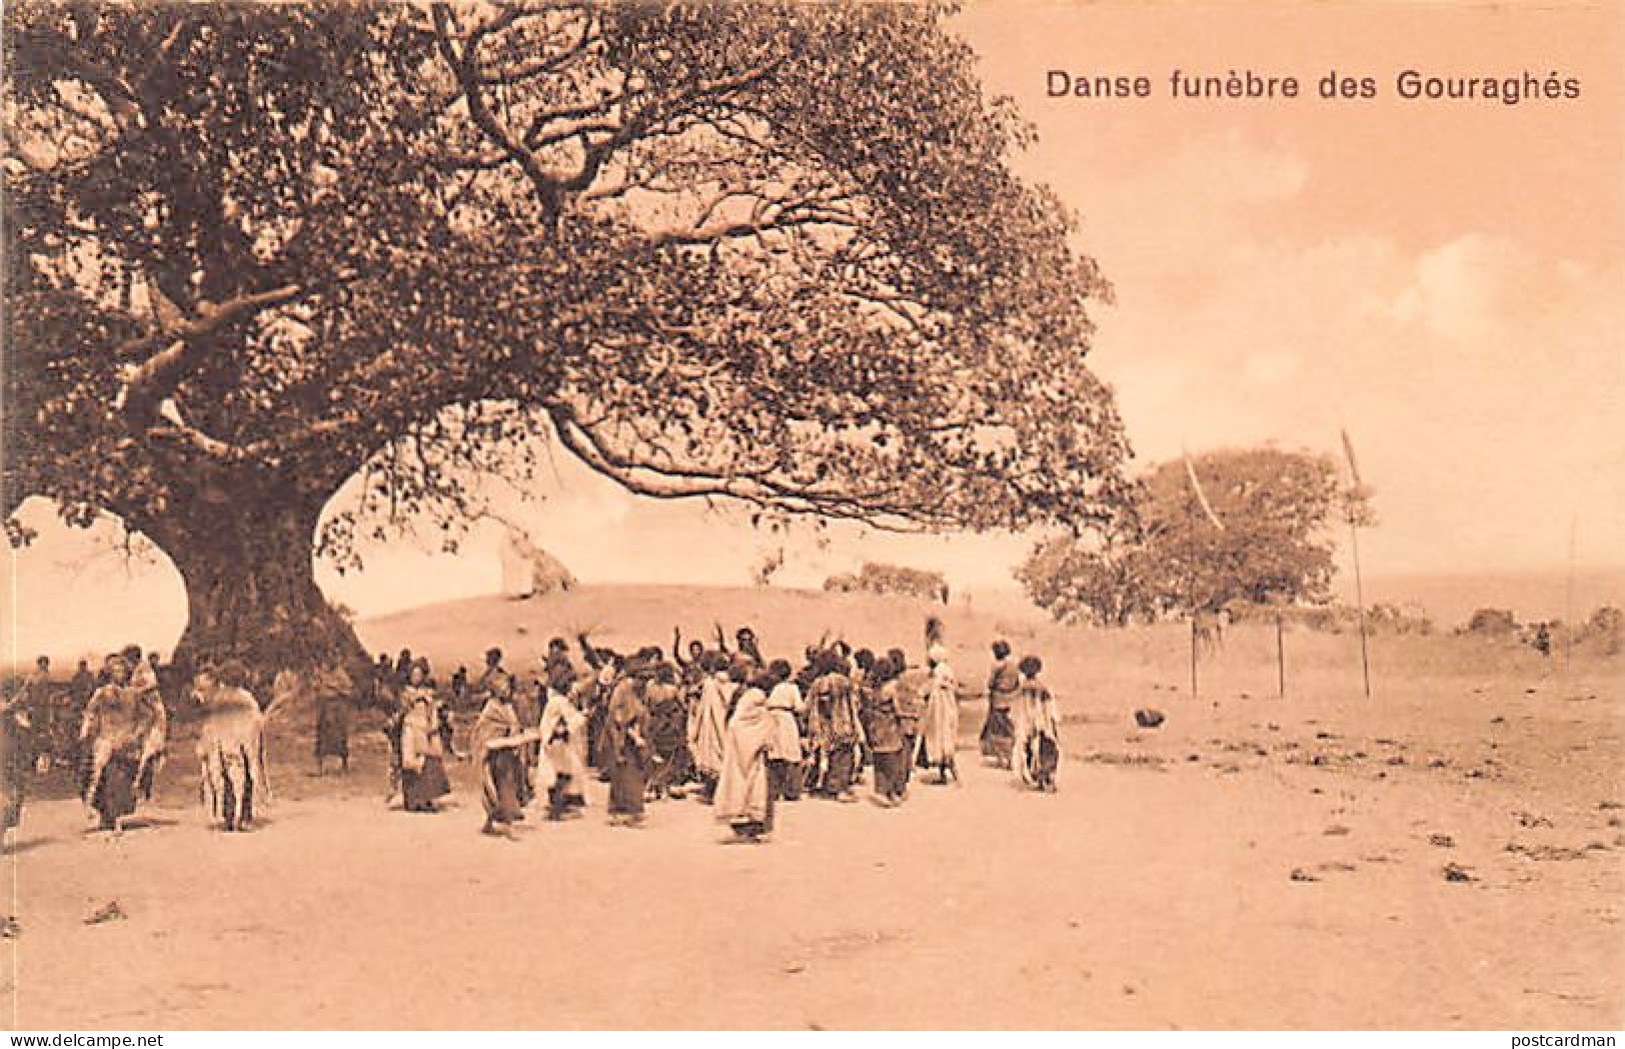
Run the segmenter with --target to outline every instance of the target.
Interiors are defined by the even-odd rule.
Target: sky
[[[1561,569],[1570,559],[1598,567],[1625,565],[1625,79],[1625,4],[1528,8],[1427,3],[1184,6],[973,3],[953,23],[977,52],[987,92],[1014,96],[1039,138],[1016,162],[1023,175],[1048,183],[1081,218],[1076,247],[1096,258],[1116,288],[1116,304],[1099,308],[1092,366],[1115,390],[1140,465],[1207,449],[1268,442],[1335,453],[1340,427],[1351,434],[1380,522],[1360,539],[1368,572],[1489,573]],[[746,583],[756,562],[783,547],[782,583],[808,586],[870,558],[943,570],[958,588],[1006,587],[1032,536],[891,537],[844,525],[797,529],[787,538],[753,531],[743,511],[636,499],[563,457],[531,493],[493,489],[495,503],[588,582]],[[27,650],[72,618],[98,637],[138,628],[159,643],[185,619],[181,585],[161,556],[123,558],[107,529],[71,534],[50,525],[46,507],[28,507],[42,540],[0,570],[19,612],[11,642]],[[318,572],[328,594],[366,616],[414,603],[496,591],[498,528],[487,524],[469,534],[460,557],[436,556],[427,538],[366,547],[363,573]],[[1520,102],[1398,99],[1394,77],[1409,68],[1433,76],[1577,78],[1580,98]],[[1167,78],[1174,69],[1200,76],[1296,76],[1298,99],[1170,99]],[[1047,96],[1048,73],[1149,77],[1153,97],[1111,100]],[[1322,100],[1315,85],[1328,72],[1375,79],[1376,99]]]

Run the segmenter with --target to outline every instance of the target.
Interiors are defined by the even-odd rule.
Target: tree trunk
[[[353,671],[353,661],[367,662],[367,655],[349,623],[325,599],[314,579],[313,550],[316,527],[324,500],[280,486],[264,485],[244,480],[224,488],[213,484],[184,502],[173,505],[163,518],[144,528],[173,561],[184,579],[189,609],[187,626],[172,659],[187,674],[203,663],[239,659],[248,666],[262,689],[282,669],[304,671],[341,662]]]

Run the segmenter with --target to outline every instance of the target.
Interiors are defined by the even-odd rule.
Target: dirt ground
[[[785,806],[770,844],[733,844],[696,799],[654,803],[645,829],[608,827],[597,785],[583,820],[527,824],[513,841],[485,838],[469,766],[454,768],[457,808],[432,816],[385,810],[382,735],[359,730],[349,776],[312,777],[306,731],[280,726],[272,750],[275,808],[255,832],[230,836],[205,826],[181,738],[148,822],[118,837],[89,832],[73,799],[33,801],[6,873],[18,929],[3,990],[4,1024],[23,1029],[363,1028],[1615,1028],[1625,1023],[1624,698],[1617,660],[1584,664],[1565,675],[1521,653],[1389,646],[1371,701],[1347,678],[1347,641],[1296,640],[1290,698],[1273,695],[1273,635],[1230,639],[1199,699],[1181,681],[1177,634],[1071,634],[962,615],[950,622],[963,677],[980,676],[985,638],[999,632],[1053,653],[1066,722],[1060,794],[1025,794],[975,756],[979,704],[964,704],[963,786],[917,782],[901,809],[807,800]],[[371,626],[367,641],[394,648],[424,620]],[[1169,715],[1161,729],[1136,730],[1131,711],[1151,704]],[[536,621],[516,635],[540,645],[553,624]]]

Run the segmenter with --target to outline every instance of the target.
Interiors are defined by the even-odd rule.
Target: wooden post
[[[1199,694],[1198,683],[1198,649],[1196,611],[1193,609],[1191,613],[1190,628],[1190,671],[1191,693],[1193,698],[1197,698]]]
[[[1284,650],[1283,623],[1282,614],[1278,608],[1275,616],[1278,668],[1278,698],[1284,699],[1285,693]]]
[[[1371,696],[1371,691],[1368,654],[1367,619],[1363,596],[1363,590],[1355,516],[1351,507],[1349,518],[1353,563],[1355,574],[1364,694],[1368,700]]]

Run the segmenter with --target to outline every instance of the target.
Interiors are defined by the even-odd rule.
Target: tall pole
[[[1351,537],[1351,548],[1355,577],[1364,695],[1368,700],[1371,695],[1368,649],[1368,634],[1366,608],[1363,596],[1363,587],[1357,535],[1358,523],[1358,501],[1362,495],[1363,484],[1351,440],[1346,429],[1342,429],[1340,435],[1349,471],[1350,487],[1348,491],[1346,508]]]
[[[1198,697],[1198,653],[1196,611],[1194,606],[1191,611],[1190,624],[1190,672],[1191,692],[1193,699]]]
[[[1284,647],[1282,614],[1278,608],[1275,618],[1278,666],[1278,698],[1284,699],[1285,693]]]
[[[1351,503],[1349,518],[1353,563],[1355,575],[1364,695],[1368,700],[1371,695],[1369,667],[1366,608],[1363,597],[1363,587],[1360,563],[1355,514]]]

